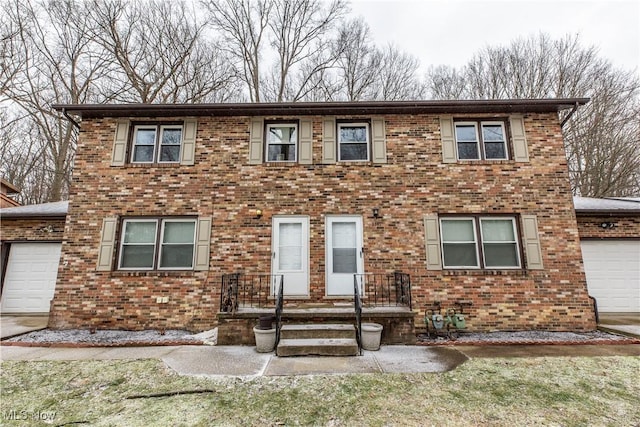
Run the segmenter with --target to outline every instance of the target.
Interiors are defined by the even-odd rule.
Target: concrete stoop
[[[349,324],[292,324],[282,326],[280,340],[277,350],[277,356],[354,356],[358,355],[358,348],[355,327]]]

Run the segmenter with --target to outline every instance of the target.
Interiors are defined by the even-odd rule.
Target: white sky
[[[491,0],[351,0],[352,16],[362,15],[369,25],[376,44],[381,45],[391,42],[419,58],[423,70],[432,65],[449,65],[457,67],[463,65],[480,49],[488,45],[507,45],[511,40],[544,32],[557,39],[568,34],[579,34],[583,47],[595,45],[599,50],[601,56],[610,60],[615,66],[640,72],[640,0],[527,0],[523,1]]]

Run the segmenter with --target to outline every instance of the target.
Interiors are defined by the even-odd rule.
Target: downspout
[[[80,129],[80,124],[76,122],[73,118],[69,116],[65,108],[62,108],[62,113],[66,119],[72,123],[79,131]]]
[[[574,106],[568,115],[562,120],[561,124],[561,128],[563,128],[566,123],[572,116],[577,110],[579,106],[579,104],[577,101]],[[64,113],[64,110],[63,111]]]

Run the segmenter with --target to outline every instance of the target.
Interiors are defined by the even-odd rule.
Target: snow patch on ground
[[[192,342],[195,344],[203,343],[204,339],[187,331],[181,330],[167,330],[162,333],[156,330],[133,331],[111,330],[96,330],[93,334],[88,330],[75,329],[63,330],[57,330],[45,329],[38,331],[32,332],[5,340],[8,342],[24,342],[37,344],[56,343],[71,343],[105,345],[111,345],[133,343],[143,343],[147,345],[162,344],[174,342],[187,343]]]
[[[522,342],[583,342],[605,340],[619,340],[626,337],[601,331],[583,332],[561,332],[539,331],[519,331],[517,332],[499,332],[481,333],[461,332],[457,338],[453,338],[458,343],[471,342],[511,342],[515,343]],[[448,338],[441,336],[434,338],[427,337],[426,334],[419,334],[419,341],[425,342],[444,341],[448,341]]]

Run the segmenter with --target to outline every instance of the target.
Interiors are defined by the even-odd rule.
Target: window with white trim
[[[472,217],[440,217],[440,233],[441,237],[443,268],[463,268],[506,269],[521,268],[520,247],[515,217],[490,217],[474,216]]]
[[[369,124],[364,122],[357,122],[349,123],[338,123],[338,161],[368,161],[370,150],[370,135]]]
[[[136,125],[134,127],[130,163],[176,163],[180,162],[180,154],[182,141],[183,129],[182,125]]]
[[[298,131],[298,125],[295,123],[268,123],[266,126],[266,161],[271,162],[297,162]]]
[[[118,268],[122,270],[188,270],[193,269],[195,240],[196,220],[192,219],[169,218],[165,219],[146,219],[123,219],[120,243],[120,248]]]
[[[457,152],[457,156],[459,160],[504,160],[508,159],[507,140],[504,121],[457,121],[455,124],[455,136]]]

